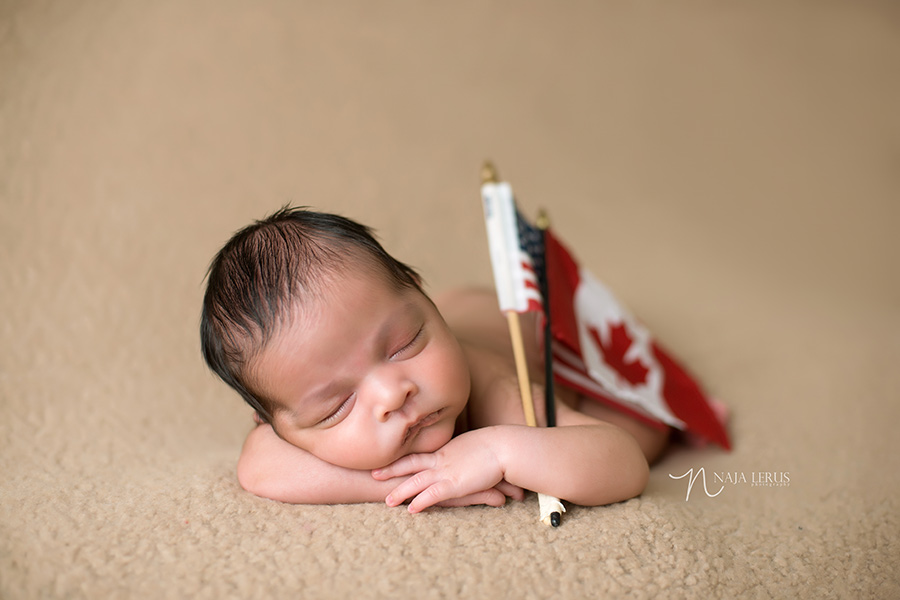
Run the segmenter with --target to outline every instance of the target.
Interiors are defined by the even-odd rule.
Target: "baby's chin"
[[[454,423],[448,422],[440,422],[417,433],[413,439],[402,445],[390,456],[383,456],[379,457],[371,456],[370,460],[346,461],[353,464],[339,464],[320,456],[324,460],[345,468],[360,470],[371,470],[384,468],[407,455],[416,454],[427,454],[435,452],[444,446],[452,439],[454,432]]]
[[[418,433],[415,438],[408,443],[397,449],[393,457],[387,460],[373,461],[373,463],[381,462],[385,464],[373,464],[365,463],[366,466],[352,466],[348,468],[368,470],[383,468],[406,456],[414,454],[429,454],[435,452],[448,443],[453,436],[453,430],[445,431],[445,427],[433,427]]]
[[[418,433],[406,454],[421,453],[432,453],[437,451],[449,442],[452,438],[454,433],[452,424],[445,422],[441,422],[432,427]]]

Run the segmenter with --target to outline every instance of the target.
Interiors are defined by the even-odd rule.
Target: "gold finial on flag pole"
[[[495,167],[490,160],[485,160],[481,170],[481,178],[482,184],[491,183],[499,183],[499,176]]]
[[[550,225],[549,217],[546,212],[542,207],[538,213],[535,224],[539,229],[544,230],[548,229]]]

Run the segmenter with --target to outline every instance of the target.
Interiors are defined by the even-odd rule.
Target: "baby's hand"
[[[413,497],[408,510],[415,514],[432,505],[457,506],[476,504],[503,505],[506,496],[521,499],[523,492],[520,488],[504,481],[503,469],[490,443],[490,427],[468,432],[455,438],[434,453],[406,455],[385,468],[375,470],[372,474],[375,479],[384,480],[399,476],[412,475],[391,492],[384,501],[390,506],[397,506]]]
[[[508,498],[519,501],[524,499],[525,491],[520,487],[509,483],[504,480],[492,488],[459,498],[455,498],[437,503],[435,506],[444,507],[461,507],[477,505],[486,505],[496,507],[500,507],[504,506]]]

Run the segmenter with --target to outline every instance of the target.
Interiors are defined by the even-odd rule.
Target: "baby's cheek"
[[[449,371],[447,376],[450,381],[450,385],[461,393],[468,397],[471,385],[471,376],[468,363],[461,349],[457,349],[452,355],[446,363],[446,367]]]

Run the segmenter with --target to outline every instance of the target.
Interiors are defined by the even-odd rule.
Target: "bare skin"
[[[515,372],[507,322],[498,311],[496,296],[490,291],[477,288],[465,288],[448,291],[436,297],[435,302],[448,324],[464,347],[474,347],[484,349],[487,353],[505,358],[506,364],[503,370]],[[628,432],[639,444],[649,464],[653,464],[662,455],[668,444],[670,432],[649,426],[622,413],[581,395],[569,388],[554,386],[558,405],[563,404],[579,412],[614,425]],[[529,367],[529,376],[534,385],[533,396],[537,399],[544,398],[544,366],[539,344],[538,323],[534,315],[524,314],[520,316]],[[539,425],[546,425],[543,402],[535,400],[535,408]]]
[[[304,421],[310,400],[303,395],[279,395],[278,391],[320,386],[321,380],[306,381],[306,372],[281,359],[307,339],[299,335],[273,347],[271,360],[259,369],[261,381],[270,387],[269,393],[283,400],[293,420],[275,416],[279,436],[270,425],[259,425],[247,437],[238,465],[238,478],[244,488],[258,495],[290,503],[342,503],[384,501],[391,507],[408,502],[411,513],[433,506],[502,505],[507,498],[522,499],[524,489],[546,493],[581,505],[603,505],[639,495],[647,482],[648,466],[664,450],[668,435],[564,390],[559,390],[556,429],[525,427],[506,321],[499,313],[494,295],[483,290],[457,290],[436,298],[440,314],[417,292],[366,294],[366,305],[350,306],[316,348],[337,340],[333,355],[343,378],[355,386],[349,400],[335,411],[339,416],[311,424]],[[384,446],[383,459],[332,448],[339,431],[359,427],[352,439],[367,435],[368,429],[385,427],[406,413],[413,414],[398,447]],[[403,346],[407,337],[412,338],[409,355],[385,353],[385,358],[368,350],[356,355],[350,332],[367,331],[361,311],[389,324],[377,326],[386,342],[375,336],[372,348]],[[540,358],[533,323],[525,323],[525,334],[536,398],[542,397]],[[429,397],[429,381],[435,377],[459,383],[454,387],[467,392],[463,397]],[[341,298],[357,298],[370,282],[335,282]],[[391,385],[403,385],[412,380],[404,397],[392,395]],[[422,342],[403,332],[411,331],[424,321]],[[398,314],[392,306],[403,301],[410,307]],[[371,413],[381,415],[376,423],[362,420]],[[444,367],[459,360],[464,369]],[[538,401],[538,422],[546,421]],[[435,417],[421,417],[436,409]]]

